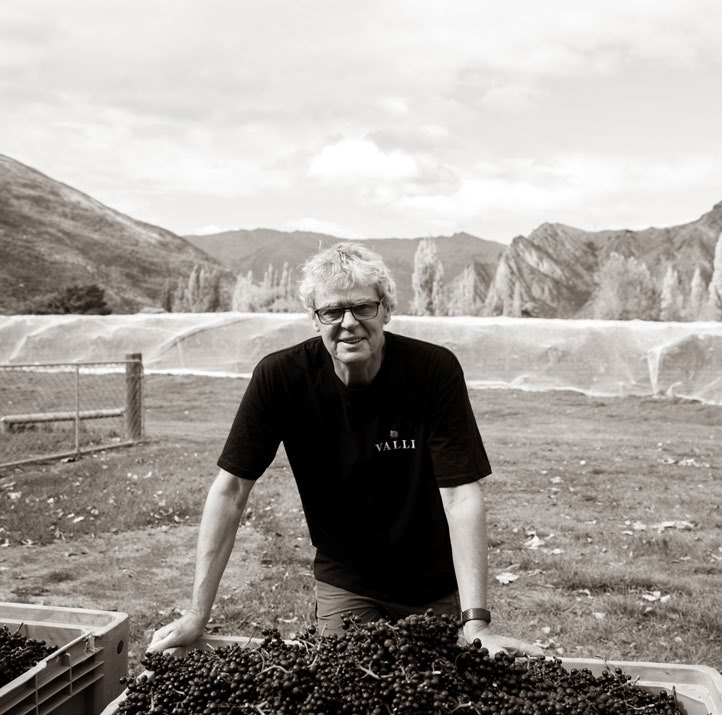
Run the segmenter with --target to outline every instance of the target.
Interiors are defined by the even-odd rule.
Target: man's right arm
[[[192,605],[181,618],[157,630],[153,635],[148,651],[162,651],[175,647],[188,645],[200,638],[209,619],[220,581],[235,543],[236,533],[254,481],[239,478],[221,469],[210,488],[205,504],[199,529]]]

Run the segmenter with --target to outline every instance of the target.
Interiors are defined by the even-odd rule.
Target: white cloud
[[[516,112],[533,109],[535,103],[542,93],[538,87],[518,82],[510,82],[490,89],[482,95],[479,101],[480,106],[488,109],[506,112]]]
[[[419,171],[416,159],[398,150],[387,152],[380,150],[376,144],[367,139],[344,139],[325,147],[310,161],[309,174],[315,178],[328,181],[369,181],[388,182],[410,179],[418,175]]]
[[[76,0],[36,0],[5,0],[0,6],[0,98],[4,152],[119,208],[143,208],[141,217],[166,225],[293,225],[346,234],[425,234],[428,225],[476,230],[492,224],[497,235],[544,220],[663,223],[673,206],[682,219],[693,197],[702,204],[722,183],[715,157],[720,155],[715,117],[722,116],[722,96],[717,87],[722,65],[722,6],[719,0],[546,0],[427,2],[392,0],[350,4],[327,0],[298,3],[276,0],[252,4],[221,0],[126,0],[123,4]]]
[[[408,114],[409,110],[408,99],[404,97],[396,96],[389,96],[381,99],[378,103],[381,109],[385,112],[394,117],[402,117]]]
[[[436,124],[428,124],[421,127],[422,134],[434,141],[442,141],[448,139],[450,135],[450,131],[447,127]]]

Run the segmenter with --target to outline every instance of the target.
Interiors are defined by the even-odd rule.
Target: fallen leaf
[[[650,526],[660,532],[661,532],[667,529],[688,530],[693,530],[696,526],[689,521],[676,520],[664,521]]]
[[[520,577],[518,575],[507,572],[496,574],[496,580],[505,585],[514,581]]]
[[[535,534],[531,538],[524,542],[524,547],[530,549],[535,550],[542,546],[544,546],[546,542]]]
[[[694,458],[686,458],[679,461],[678,464],[681,466],[691,466],[703,468],[709,468],[709,463],[703,463],[699,462]]]

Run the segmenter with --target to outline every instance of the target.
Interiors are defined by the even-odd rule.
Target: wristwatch
[[[461,616],[461,620],[462,626],[468,622],[474,620],[482,620],[488,624],[491,620],[491,612],[485,608],[472,608],[462,611]]]

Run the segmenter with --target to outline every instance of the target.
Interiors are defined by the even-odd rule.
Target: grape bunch
[[[214,651],[193,650],[180,658],[158,653],[147,653],[141,663],[154,675],[125,679],[126,697],[119,705],[119,712],[129,715],[406,715],[420,713],[431,715],[623,715],[633,713],[672,715],[681,712],[672,696],[663,691],[655,695],[633,684],[630,677],[617,668],[595,677],[588,669],[565,670],[558,659],[533,658],[519,659],[500,653],[492,657],[477,639],[471,646],[458,644],[459,624],[455,618],[426,612],[391,623],[383,620],[362,625],[351,616],[344,620],[344,635],[320,635],[312,625],[291,642],[283,641],[277,629],[267,629],[260,647],[247,649],[238,644],[221,647]]]
[[[28,670],[57,649],[56,647],[48,646],[45,641],[30,639],[19,633],[19,629],[11,632],[5,624],[0,629],[0,687],[10,682]]]

